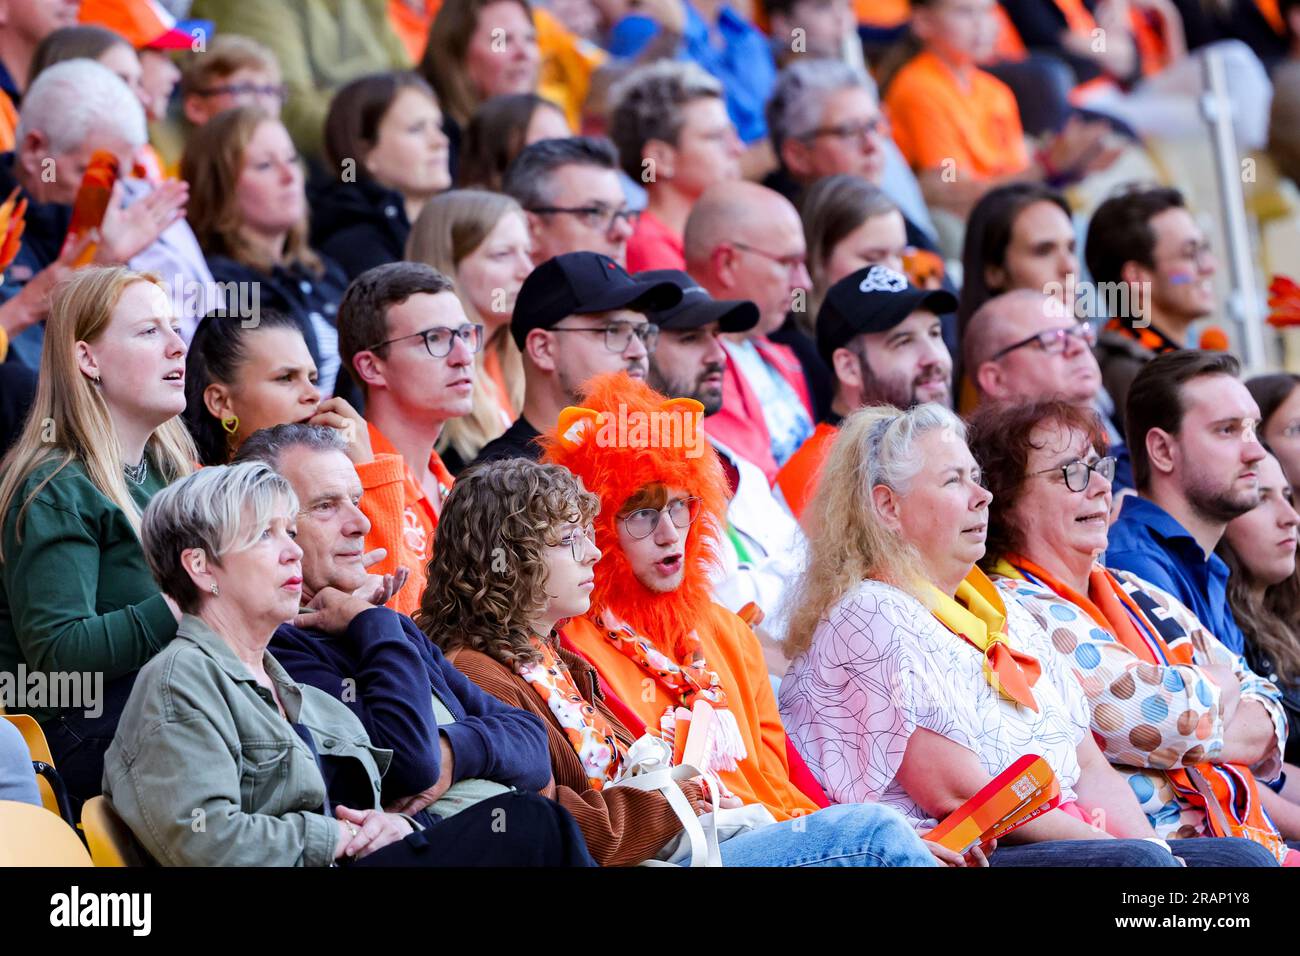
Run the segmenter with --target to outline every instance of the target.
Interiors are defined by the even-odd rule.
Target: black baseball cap
[[[696,329],[717,321],[721,332],[728,333],[747,331],[757,325],[760,315],[757,305],[747,300],[715,300],[685,271],[665,269],[641,272],[635,277],[641,281],[670,282],[682,291],[681,301],[675,306],[648,314],[661,329],[672,330]]]
[[[616,261],[602,254],[584,251],[563,254],[550,259],[537,266],[524,281],[518,293],[511,321],[511,334],[522,351],[528,332],[535,328],[549,329],[568,316],[624,309],[647,313],[670,308],[680,302],[682,294],[678,286],[670,282],[647,280],[629,275]]]
[[[893,328],[918,311],[928,311],[940,315],[955,311],[958,306],[956,297],[944,289],[924,290],[910,284],[906,276],[884,265],[872,265],[857,271],[835,283],[828,291],[816,319],[816,339],[819,352],[829,366],[832,362],[832,354],[860,334],[882,332]]]

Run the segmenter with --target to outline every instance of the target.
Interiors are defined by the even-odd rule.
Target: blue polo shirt
[[[1131,496],[1124,499],[1120,515],[1111,529],[1104,564],[1109,568],[1127,570],[1171,594],[1185,604],[1218,639],[1236,654],[1243,654],[1244,636],[1234,618],[1227,597],[1228,567],[1216,554],[1207,557],[1201,547],[1180,523],[1159,506],[1147,499]]]
[[[689,2],[685,5],[682,57],[694,61],[722,82],[727,110],[740,138],[747,144],[763,138],[767,133],[764,109],[776,82],[776,68],[768,38],[743,17],[726,5],[721,8],[716,22],[711,28]],[[613,56],[634,57],[658,33],[659,27],[651,18],[634,14],[622,19],[610,32],[609,50]]]

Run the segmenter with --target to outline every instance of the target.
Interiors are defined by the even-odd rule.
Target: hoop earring
[[[233,436],[237,433],[239,426],[239,421],[238,417],[233,415],[226,418],[221,418],[221,424],[223,428],[228,435]]]

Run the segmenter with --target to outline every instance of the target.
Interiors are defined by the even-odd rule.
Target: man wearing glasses
[[[1085,244],[1085,262],[1099,293],[1096,300],[1117,305],[1123,314],[1112,314],[1099,337],[1098,357],[1105,387],[1115,401],[1117,425],[1123,427],[1122,414],[1130,385],[1141,367],[1155,356],[1187,347],[1190,325],[1214,313],[1218,304],[1213,283],[1217,263],[1204,234],[1176,188],[1135,188],[1103,202],[1092,215]],[[1100,294],[1107,290],[1124,290],[1127,295]]]
[[[645,312],[672,307],[681,300],[681,290],[671,282],[634,279],[610,257],[590,252],[573,252],[544,261],[522,283],[511,320],[511,333],[522,354],[525,380],[523,413],[505,433],[484,447],[475,463],[513,457],[540,458],[541,450],[535,442],[542,428],[556,421],[563,407],[578,404],[581,386],[599,373],[623,370],[636,379],[647,377],[649,355],[657,342],[658,327],[647,319]]]
[[[363,472],[363,509],[375,526],[367,538],[368,550],[397,539],[402,545],[373,568],[376,574],[394,573],[401,567],[407,568],[412,580],[394,599],[393,608],[407,614],[418,606],[438,517],[453,480],[434,447],[446,421],[472,411],[476,368],[474,356],[483,342],[483,326],[469,323],[449,279],[427,265],[404,261],[371,268],[350,284],[338,308],[340,358],[363,392],[370,444],[379,465]],[[374,501],[401,499],[402,529],[386,526],[398,509],[371,507]]]
[[[526,211],[535,260],[539,262],[569,253],[582,251],[603,254],[622,266],[626,266],[626,244],[638,224],[640,213],[630,209],[618,175],[618,156],[610,141],[592,136],[542,140],[526,147],[512,162],[505,175],[502,191],[515,198]]]
[[[1024,404],[1056,398],[1096,410],[1107,432],[1111,452],[1119,463],[1114,485],[1116,491],[1132,487],[1131,465],[1123,436],[1101,409],[1101,372],[1092,349],[1097,340],[1096,329],[1086,318],[1081,320],[1056,299],[1034,290],[1020,289],[990,299],[972,317],[963,339],[963,365],[974,385],[980,402]]]
[[[818,314],[816,326],[818,350],[835,375],[835,391],[830,413],[778,473],[776,483],[792,512],[799,518],[815,491],[820,471],[844,417],[865,405],[888,404],[903,409],[928,401],[951,406],[952,363],[943,339],[940,314],[956,310],[956,298],[944,289],[923,290],[911,285],[904,275],[882,265],[870,265],[844,278],[830,288]]]

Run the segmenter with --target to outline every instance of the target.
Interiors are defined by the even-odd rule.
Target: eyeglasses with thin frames
[[[881,114],[869,120],[815,128],[804,139],[811,139],[828,136],[861,142],[877,135],[884,135],[889,128],[887,119]]]
[[[550,332],[570,332],[603,333],[605,338],[605,346],[607,350],[619,354],[626,351],[634,337],[640,340],[648,353],[654,351],[660,331],[659,326],[654,323],[635,324],[623,322],[615,322],[605,327],[551,328]]]
[[[1092,462],[1077,459],[1062,466],[1057,466],[1032,473],[1038,475],[1061,471],[1068,490],[1078,493],[1085,491],[1094,471],[1108,483],[1113,482],[1116,470],[1116,457],[1106,456]]]
[[[482,324],[467,324],[455,329],[444,327],[435,327],[384,341],[368,347],[368,351],[374,351],[385,346],[409,339],[421,337],[429,356],[436,358],[445,357],[451,353],[454,340],[458,338],[464,343],[471,354],[477,353],[482,345],[485,329]]]
[[[274,97],[283,103],[287,98],[287,87],[283,85],[262,85],[250,83],[240,83],[209,87],[194,91],[198,96],[209,97],[222,95],[241,96],[259,96]]]
[[[732,239],[731,244],[737,248],[766,258],[782,266],[790,273],[794,273],[806,266],[806,254],[780,256]]]
[[[648,537],[655,532],[663,516],[667,515],[672,524],[679,529],[686,529],[695,521],[699,514],[701,498],[690,496],[669,502],[663,509],[646,508],[635,510],[620,518],[630,535],[639,540]]]
[[[1035,334],[1002,349],[991,357],[989,361],[995,361],[1014,351],[1037,342],[1043,352],[1050,355],[1061,354],[1066,350],[1068,340],[1072,337],[1078,338],[1090,347],[1096,344],[1097,337],[1095,328],[1091,324],[1084,322],[1070,327],[1046,331]]]
[[[594,528],[590,527],[574,529],[561,537],[554,547],[568,547],[575,562],[582,563],[586,557],[588,542],[594,548],[596,544]]]

